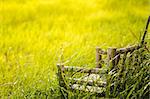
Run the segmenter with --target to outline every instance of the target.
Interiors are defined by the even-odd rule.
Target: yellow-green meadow
[[[147,19],[150,14],[150,0],[0,0],[0,98],[25,98],[27,97],[34,98],[36,92],[39,91],[44,93],[47,95],[54,96],[55,88],[58,84],[56,75],[57,69],[56,64],[59,60],[60,53],[63,53],[63,61],[70,65],[76,65],[88,67],[95,67],[95,51],[96,45],[104,49],[105,49],[111,46],[114,47],[123,47],[135,44],[141,40],[141,35],[143,35],[144,30]]]

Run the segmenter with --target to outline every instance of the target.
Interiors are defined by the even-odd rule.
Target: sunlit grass
[[[70,60],[72,64],[70,65],[84,65],[91,66],[91,64],[95,64],[95,47],[99,46],[103,48],[106,48],[110,46],[121,47],[137,43],[138,41],[131,32],[132,31],[138,38],[143,31],[150,9],[149,4],[150,6],[149,0],[141,0],[137,2],[136,0],[95,0],[0,0],[0,63],[0,96],[23,96],[29,91],[33,92],[38,89],[41,90],[48,90],[51,85],[51,81],[55,80],[56,66],[57,61],[60,53],[60,48],[64,48],[64,60],[68,60],[71,56],[75,56]]]

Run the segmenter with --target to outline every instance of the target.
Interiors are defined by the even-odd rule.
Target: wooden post
[[[68,95],[69,94],[64,91],[67,90],[67,85],[65,81],[63,72],[64,66],[65,65],[57,64],[58,71],[57,74],[60,87],[60,91],[62,94],[61,98],[63,99],[67,99]],[[63,87],[65,90],[62,90]]]
[[[57,64],[58,72],[57,72],[59,83],[61,87],[66,87],[65,84],[64,77],[63,74],[64,76],[63,71],[64,66],[60,64]]]
[[[108,62],[108,66],[112,66],[110,68],[110,70],[114,68],[115,66],[115,60],[117,59],[114,59],[117,53],[116,50],[116,48],[109,48],[107,54]]]
[[[96,68],[101,68],[102,67],[101,63],[100,63],[102,59],[102,55],[100,53],[101,49],[98,47],[96,47]]]

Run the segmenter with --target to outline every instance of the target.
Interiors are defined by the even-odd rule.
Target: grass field
[[[150,0],[0,0],[0,98],[22,98],[28,95],[31,99],[34,97],[36,92],[39,91],[47,94],[52,97],[58,94],[53,94],[58,83],[56,80],[56,76],[55,74],[57,70],[56,65],[59,56],[63,51],[63,58],[64,62],[69,62],[66,64],[73,65],[77,65],[91,67],[95,67],[95,47],[99,46],[105,49],[111,46],[116,47],[122,47],[133,44],[138,43],[145,27],[147,19],[150,14]]]

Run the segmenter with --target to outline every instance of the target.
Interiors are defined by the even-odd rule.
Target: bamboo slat
[[[74,84],[70,87],[74,90],[78,90],[87,92],[96,93],[102,93],[107,89],[104,87],[100,87],[92,86],[88,86],[76,84]]]
[[[124,48],[118,48],[117,50],[117,54],[123,54],[124,53],[133,51],[142,47],[139,45],[135,45],[133,46],[132,46]],[[99,49],[99,54],[106,55],[108,54],[108,51],[105,51],[101,49],[100,51]]]
[[[123,54],[126,53],[131,52],[140,48],[142,47],[139,45],[134,45],[136,46],[132,46],[124,48],[117,49],[117,53],[119,54]]]
[[[94,85],[100,87],[105,87],[106,86],[106,82],[98,80],[98,81],[91,80],[87,80],[74,78],[72,79],[73,78],[68,79],[72,81],[71,83],[73,84],[77,84],[86,85],[93,86]]]
[[[78,72],[87,73],[100,74],[104,74],[108,71],[106,69],[100,68],[86,68],[75,66],[63,66],[62,71],[73,72]],[[56,66],[61,66],[59,64]]]

